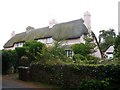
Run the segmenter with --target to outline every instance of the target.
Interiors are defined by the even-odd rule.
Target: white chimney
[[[86,26],[88,30],[89,33],[91,30],[91,15],[88,11],[84,13],[84,23]]]
[[[56,19],[53,19],[49,21],[49,28],[51,28],[56,24],[58,23],[54,20]]]
[[[34,30],[34,27],[29,26],[27,27],[26,28],[26,33],[28,33],[32,30]]]
[[[11,38],[15,36],[15,31],[12,31],[11,36]]]

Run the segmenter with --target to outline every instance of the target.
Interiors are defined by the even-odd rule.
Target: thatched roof
[[[43,38],[51,37],[55,40],[60,40],[65,39],[63,40],[68,39],[77,38],[81,36],[83,34],[88,33],[88,31],[86,27],[83,23],[84,22],[83,19],[79,19],[77,20],[71,21],[63,23],[57,24],[51,28],[48,27],[40,28],[32,30],[29,32],[28,33],[26,32],[21,33],[17,34],[9,40],[8,41],[4,46],[4,48],[11,47],[15,44],[14,43],[18,42],[22,42],[32,40]]]

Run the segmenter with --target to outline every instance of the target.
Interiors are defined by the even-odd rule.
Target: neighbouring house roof
[[[114,51],[114,46],[108,46],[110,47],[106,49],[108,50],[105,51],[106,54],[111,53],[111,55]]]
[[[28,33],[26,32],[21,33],[17,34],[9,40],[7,41],[9,42],[5,43],[4,48],[11,47],[15,44],[14,43],[26,41],[38,39],[43,38],[51,37],[55,40],[61,40],[77,38],[81,36],[83,35],[81,34],[85,34],[88,33],[88,29],[86,27],[83,23],[84,23],[83,19],[77,19],[79,20],[75,20],[71,21],[58,24],[57,24],[51,28],[48,27],[40,28],[32,30],[29,32]]]

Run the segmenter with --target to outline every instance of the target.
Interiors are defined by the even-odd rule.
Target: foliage
[[[16,61],[17,63],[16,53],[13,49],[13,51],[9,50],[5,51],[7,50],[2,50],[2,72],[3,74],[7,74],[8,71],[11,66],[14,66],[16,69]]]
[[[30,62],[27,56],[22,56],[20,59],[20,66],[23,66],[28,67],[30,63]]]
[[[26,48],[24,47],[19,47],[15,48],[15,50],[17,54],[18,59],[19,59],[23,56],[26,55]]]
[[[75,54],[73,57],[74,63],[79,64],[83,64],[84,62],[84,65],[87,60],[87,58],[82,55],[78,54]]]
[[[31,80],[36,81],[44,82],[45,83],[57,85],[63,88],[76,88],[80,89],[81,88],[84,90],[94,90],[109,89],[113,88],[118,89],[120,88],[119,84],[120,82],[120,65],[109,65],[105,66],[101,65],[97,66],[93,65],[92,66],[86,65],[71,65],[73,64],[67,65],[63,64],[61,65],[59,64],[55,65],[45,64],[37,63],[33,63],[30,68],[30,72]],[[82,88],[86,88],[84,89]]]
[[[85,56],[87,56],[90,52],[90,48],[85,45],[86,44],[80,43],[82,44],[76,44],[72,45],[72,49],[75,54],[79,54]]]
[[[108,30],[104,31],[106,30],[102,30],[98,33],[101,33],[99,34],[99,38],[100,48],[101,48],[103,52],[110,46],[114,45],[115,40],[116,36],[115,31],[114,29],[110,29]]]
[[[38,54],[38,53],[42,53],[43,46],[44,48],[45,46],[45,45],[39,42],[35,41],[27,41],[29,42],[24,42],[26,43],[22,46],[24,47],[18,47],[15,49],[17,54],[17,59],[19,60],[18,64],[20,65],[24,65],[24,64],[20,64],[23,63],[23,59],[27,60],[26,61],[25,63],[26,66],[29,66],[27,65],[26,64],[27,63],[29,62],[29,64],[33,61],[37,59],[36,58]]]
[[[25,47],[19,47],[15,48],[15,49],[17,56],[17,66],[20,66],[21,64],[21,57],[27,54],[26,49]]]
[[[76,44],[72,45],[72,49],[75,55],[74,55],[73,59],[74,59],[76,63],[82,63],[84,60],[84,63],[97,63],[95,62],[99,59],[91,55],[95,52],[96,52],[95,48],[96,46],[94,42],[93,36],[92,35],[92,31],[91,33],[84,37],[85,43]]]
[[[91,50],[89,51],[90,53],[88,54],[91,54],[97,51],[95,50],[96,44],[94,42],[94,38],[92,37],[94,37],[92,32],[89,34],[84,38],[85,42],[85,46],[89,48],[87,49]]]
[[[34,56],[36,56],[38,52],[41,53],[42,49],[45,45],[43,43],[35,41],[28,41],[30,42],[25,42],[24,47],[27,47],[29,53],[30,53]]]
[[[116,58],[120,58],[120,35],[118,35],[115,40],[115,44],[114,48],[115,50],[114,51],[114,55]]]
[[[87,57],[86,59],[83,55],[79,54],[76,54],[72,57],[76,60],[82,60],[83,61],[87,59]]]
[[[44,48],[45,46],[43,43],[35,41],[27,41],[29,42],[25,42],[24,46],[22,46],[26,48],[27,56],[29,57],[30,61],[36,60],[36,55],[37,57],[38,53],[42,53],[43,46]]]
[[[120,65],[120,60],[117,58],[110,60],[103,60],[99,63],[101,64],[106,65]]]
[[[86,63],[91,64],[97,64],[100,59],[97,57],[90,55],[87,56],[87,60],[88,62]]]
[[[16,50],[3,50],[2,53],[2,70],[5,75],[7,72],[11,67],[12,66],[14,66],[15,71],[16,70],[18,66],[22,65],[25,66],[30,66],[28,65],[32,62],[30,61],[36,60],[37,55],[38,53],[42,53],[43,46],[44,48],[45,46],[45,45],[39,42],[35,41],[28,41],[30,42],[25,42],[24,46],[22,47],[18,47],[14,49]]]
[[[54,45],[54,46],[45,47],[42,49],[42,53],[39,53],[37,57],[38,60],[42,63],[48,63],[51,64],[49,63],[54,64],[59,64],[65,62],[69,59],[65,54],[65,50],[61,47],[61,43],[60,42],[56,42]]]
[[[110,89],[110,85],[109,82],[110,84],[109,78],[105,78],[105,80],[93,80],[95,79],[91,80],[83,80],[78,87],[78,89],[83,90],[109,90]]]

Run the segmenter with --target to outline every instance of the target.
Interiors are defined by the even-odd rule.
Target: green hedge
[[[87,90],[100,90],[100,87],[102,87],[102,89],[111,89],[115,88],[116,89],[120,88],[119,84],[120,82],[120,65],[116,65],[102,66],[104,65],[98,66],[91,66],[71,65],[52,65],[36,64],[32,64],[30,68],[30,74],[31,80],[35,81],[39,81],[45,83],[51,84],[58,85],[63,88],[76,88],[84,90],[86,90],[85,87],[87,87]],[[91,89],[92,88],[94,89]]]
[[[2,50],[2,74],[6,74],[11,73],[13,72],[9,72],[10,69],[13,65],[14,69],[16,69],[17,65],[16,67],[17,63],[16,52],[13,50],[14,51],[10,50]]]

